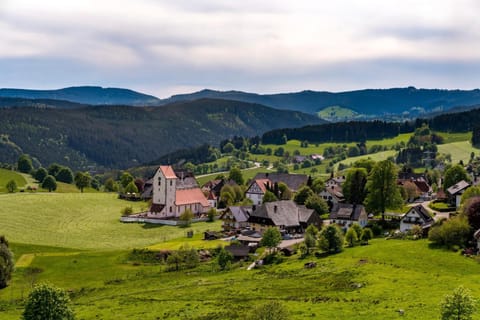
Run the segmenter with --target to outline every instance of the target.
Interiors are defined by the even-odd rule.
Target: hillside
[[[126,105],[141,106],[154,105],[159,103],[159,99],[153,96],[147,95],[127,89],[117,88],[104,88],[96,86],[81,86],[77,87],[72,87],[55,90],[40,90],[14,89],[4,88],[0,89],[0,97],[31,99],[40,99],[63,100],[84,104],[101,105]]]
[[[94,106],[76,109],[24,108],[0,108],[0,162],[14,163],[20,153],[28,153],[45,165],[55,162],[75,168],[85,168],[90,165],[111,168],[123,168],[149,162],[178,149],[198,146],[205,143],[216,145],[222,140],[235,135],[250,136],[261,135],[263,132],[277,128],[296,127],[324,122],[315,116],[297,112],[277,110],[262,105],[222,100],[203,99],[197,101],[176,103],[160,108],[117,106]]]
[[[376,89],[369,89],[334,93],[323,91],[305,91],[293,93],[269,94],[264,95],[237,91],[224,91],[204,90],[190,94],[176,95],[162,101],[164,103],[175,101],[183,101],[201,98],[214,98],[234,100],[261,104],[281,109],[296,110],[313,114],[328,107],[335,106],[351,109],[358,113],[368,115],[399,114],[421,109],[425,112],[446,110],[458,106],[468,106],[480,103],[480,90],[452,90],[430,89],[419,89],[412,87],[406,88]]]

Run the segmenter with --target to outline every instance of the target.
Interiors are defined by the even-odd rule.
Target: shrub
[[[70,306],[70,299],[65,291],[47,284],[41,284],[34,287],[27,300],[23,314],[23,319],[26,320],[48,319],[55,320],[69,320],[74,319],[74,314]]]
[[[123,216],[127,216],[132,214],[133,213],[133,209],[132,206],[127,206],[125,207],[121,210],[122,217]]]

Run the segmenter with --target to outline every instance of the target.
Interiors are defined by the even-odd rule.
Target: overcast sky
[[[411,1],[369,0],[304,1],[300,0],[94,0],[0,0],[0,87],[50,89],[80,85],[98,85],[106,87],[125,87],[163,97],[178,93],[195,91],[204,88],[265,93],[311,90],[343,91],[365,88],[382,88],[412,86],[428,88],[453,88],[470,89],[480,87],[480,0],[462,0]]]

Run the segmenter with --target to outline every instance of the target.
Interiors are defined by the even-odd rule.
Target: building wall
[[[152,199],[153,203],[158,204],[165,205],[164,213],[168,216],[174,215],[176,210],[175,206],[176,184],[177,183],[176,178],[172,179],[167,179],[159,168],[156,173],[154,177],[153,186],[153,197]]]
[[[254,205],[261,205],[263,201],[263,194],[251,193],[246,193],[246,197],[252,201]]]

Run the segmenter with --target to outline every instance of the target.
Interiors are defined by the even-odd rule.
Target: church
[[[207,212],[211,207],[209,202],[196,182],[195,178],[183,172],[176,173],[171,166],[160,166],[154,176],[152,183],[153,192],[152,203],[149,213],[157,218],[178,218],[185,210],[189,209],[197,216]]]

